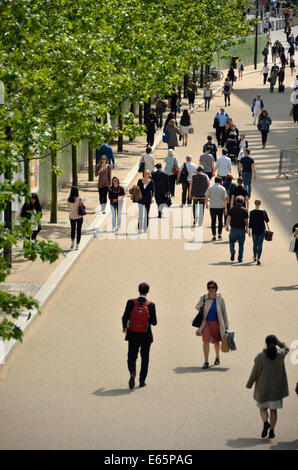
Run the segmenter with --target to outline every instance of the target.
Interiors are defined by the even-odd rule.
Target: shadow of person
[[[298,284],[294,285],[288,286],[281,286],[273,287],[272,290],[279,291],[296,290],[298,290]]]
[[[226,446],[237,449],[241,449],[261,445],[267,445],[271,444],[271,440],[267,439],[257,438],[240,438],[233,440],[231,439],[226,442]]]
[[[105,388],[101,388],[92,393],[94,394],[93,395],[104,397],[114,397],[126,395],[130,394],[133,390],[127,389],[115,389],[105,390]]]
[[[270,447],[270,450],[297,450],[298,448],[298,439],[294,440],[296,441],[288,442],[280,442]]]
[[[226,372],[230,369],[229,368],[217,367],[211,366],[210,365],[208,369],[202,369],[202,367],[193,367],[189,366],[191,367],[178,367],[174,369],[173,369],[176,374],[196,373],[198,373],[204,372],[205,373],[209,371]]]

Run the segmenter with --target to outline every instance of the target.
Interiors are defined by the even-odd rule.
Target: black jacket
[[[162,196],[168,193],[169,191],[169,178],[167,174],[163,171],[161,170],[156,170],[152,175],[152,180],[154,181],[155,189],[155,197]]]
[[[149,312],[149,323],[148,328],[146,333],[137,333],[127,330],[125,340],[128,341],[148,342],[151,343],[153,342],[153,337],[151,329],[151,325],[155,326],[157,324],[156,311],[155,305],[152,301],[148,306]],[[126,328],[135,304],[133,298],[127,301],[126,307],[124,313],[122,317],[122,328]],[[144,304],[148,299],[143,296],[136,298],[140,304]]]
[[[151,204],[152,197],[154,197],[155,193],[155,188],[154,181],[150,180],[150,181],[146,187],[145,189],[143,184],[142,179],[139,179],[137,183],[141,190],[142,195],[142,199],[138,202],[141,204]]]

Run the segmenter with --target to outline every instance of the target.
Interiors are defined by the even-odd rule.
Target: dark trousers
[[[77,236],[77,244],[79,244],[81,239],[81,233],[83,221],[83,217],[82,217],[78,219],[70,219],[71,229],[71,240],[74,241],[75,239],[75,233]]]
[[[189,198],[189,187],[190,183],[188,181],[184,183],[182,183],[182,204],[186,204],[186,197],[187,199],[187,203],[190,204],[191,204],[191,200]]]
[[[222,208],[210,208],[211,223],[212,235],[215,236],[216,234],[216,224],[218,218],[218,235],[221,235],[222,233],[223,223],[223,219],[224,209]]]
[[[157,127],[162,128],[163,120],[163,114],[162,112],[158,112],[157,110],[156,114],[157,120]]]
[[[147,142],[148,146],[152,147],[154,143],[154,132],[147,132]]]
[[[208,111],[210,107],[210,103],[211,97],[206,97],[204,98],[205,104],[205,112],[208,108]]]
[[[38,226],[38,229],[33,231],[31,238],[31,240],[36,240],[36,238],[38,234],[41,230],[41,226]]]
[[[128,365],[128,369],[131,375],[136,375],[136,363],[139,351],[140,350],[141,359],[141,363],[140,378],[139,376],[140,383],[144,383],[147,376],[148,370],[149,360],[149,356],[151,344],[152,343],[148,342],[133,340],[135,341],[129,341],[128,348],[128,359],[127,361]]]
[[[293,107],[293,117],[294,123],[297,122],[298,122],[298,104],[294,104]]]
[[[263,73],[263,84],[265,85],[267,81],[268,73]]]
[[[195,98],[195,93],[188,93],[188,99],[189,105],[194,104]]]
[[[262,138],[262,144],[265,145],[267,141],[268,133],[269,131],[262,130],[261,132]]]
[[[173,174],[169,176],[169,187],[171,195],[174,196],[175,194],[175,188],[176,176],[177,178],[176,174]]]
[[[109,188],[108,187],[104,187],[102,188],[98,188],[99,196],[100,205],[101,204],[106,204],[107,202],[107,196]]]
[[[218,144],[219,145],[223,145],[225,140],[225,126],[221,127],[217,127],[216,130],[216,136]]]
[[[230,104],[230,95],[228,94],[224,94],[225,100],[225,107],[227,104],[227,102],[229,106]]]

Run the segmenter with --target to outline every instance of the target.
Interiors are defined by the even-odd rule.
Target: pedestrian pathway
[[[236,84],[228,110],[240,130],[248,134],[249,146],[256,161],[257,179],[253,184],[252,200],[260,197],[263,208],[267,210],[274,235],[273,242],[264,245],[263,264],[259,266],[252,262],[252,240],[246,239],[243,264],[231,263],[229,259],[228,236],[225,232],[222,241],[211,242],[210,217],[207,210],[204,219],[203,237],[194,250],[185,250],[186,236],[150,238],[156,215],[153,210],[148,236],[94,238],[43,309],[43,314],[27,331],[24,341],[0,370],[0,449],[224,449],[297,449],[296,421],[297,397],[294,392],[297,379],[294,345],[286,360],[290,393],[279,415],[275,440],[261,439],[261,428],[258,410],[252,398],[252,391],[245,388],[256,354],[263,349],[265,335],[274,333],[290,347],[298,335],[295,313],[297,300],[297,259],[288,251],[289,239],[297,202],[297,180],[276,179],[279,149],[295,139],[297,130],[288,117],[290,76],[287,68],[286,79],[287,89],[283,96],[273,95],[263,86],[260,71],[247,74]],[[147,281],[151,287],[149,298],[156,302],[158,324],[153,330],[154,340],[146,389],[128,390],[127,347],[123,337],[121,319],[126,300],[136,295],[136,289],[139,281]],[[206,282],[214,278],[225,298],[231,331],[235,331],[237,351],[221,355],[221,365],[202,372],[203,357],[202,344],[191,325],[197,300],[206,291]],[[190,153],[197,164],[206,136],[212,131],[213,117],[223,104],[223,97],[219,94],[211,104],[209,113],[200,107],[191,115],[195,133],[190,136],[188,147],[178,147],[176,152],[180,165]],[[262,149],[260,136],[252,121],[250,109],[252,100],[258,90],[274,121],[266,149]],[[134,206],[127,201],[127,220],[129,231],[135,232]],[[167,153],[166,145],[161,143],[155,151],[156,159],[162,162]],[[172,212],[180,214],[181,190],[178,185]],[[178,221],[170,218],[170,234]],[[108,225],[97,234],[108,234]],[[15,427],[16,417],[22,415],[22,419]]]

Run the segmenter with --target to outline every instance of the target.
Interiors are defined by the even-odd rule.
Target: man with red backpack
[[[140,294],[138,298],[128,300],[124,313],[122,317],[123,333],[126,333],[125,341],[128,341],[128,368],[130,373],[129,388],[133,389],[135,385],[136,367],[136,363],[139,350],[141,355],[141,367],[139,381],[140,388],[146,386],[145,380],[147,376],[148,370],[150,348],[153,341],[153,337],[151,329],[151,325],[155,326],[157,322],[155,304],[146,298],[150,288],[147,283],[142,283],[138,286],[139,294]]]

